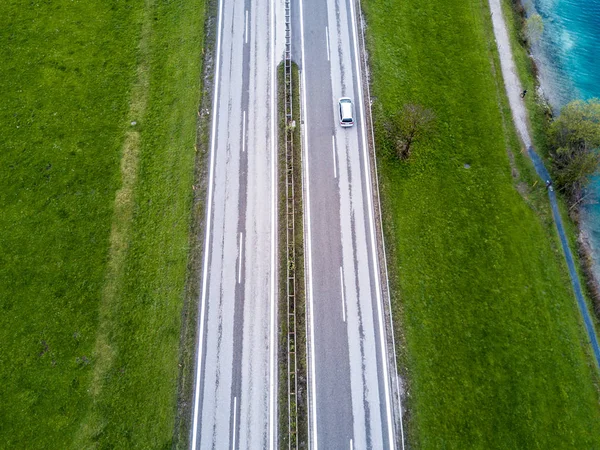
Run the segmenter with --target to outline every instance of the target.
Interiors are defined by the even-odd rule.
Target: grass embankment
[[[287,212],[286,179],[287,164],[285,140],[286,126],[285,109],[284,68],[282,62],[278,68],[278,145],[278,149],[279,243],[279,353],[279,449],[289,448],[290,444],[289,428],[288,379],[288,307],[287,288],[288,284],[287,263],[294,266],[296,305],[295,315],[296,325],[296,336],[297,392],[296,441],[300,448],[306,447],[308,439],[307,396],[306,326],[306,316],[304,267],[302,161],[302,144],[300,130],[300,76],[297,64],[292,63],[292,116],[297,125],[291,132],[293,143],[294,208],[295,260],[288,263],[286,229]]]
[[[393,3],[383,0],[363,0],[368,26],[367,31],[372,73],[372,94],[378,99],[374,105],[384,226],[388,245],[396,336],[400,336],[399,355],[403,371],[408,375],[409,440],[414,448],[600,448],[600,410],[596,376],[542,186],[535,184],[536,178],[516,139],[504,92],[487,2],[482,0],[411,0]],[[384,119],[407,103],[418,103],[434,110],[437,116],[436,130],[429,139],[418,144],[409,162],[398,163],[380,127]]]
[[[133,5],[120,2],[74,2],[61,0],[32,5],[14,1],[0,5],[0,94],[0,129],[2,174],[0,178],[0,239],[1,357],[0,442],[3,448],[149,448],[170,446],[173,435],[176,401],[181,314],[188,255],[195,154],[196,116],[199,99],[204,0],[164,3],[149,0]]]
[[[525,98],[525,104],[527,108],[536,151],[545,158],[546,167],[551,170],[551,163],[549,159],[548,130],[554,114],[545,98],[541,98],[538,90],[539,82],[536,78],[538,70],[522,40],[522,35],[525,22],[524,10],[521,5],[510,0],[502,0],[502,5],[505,17],[516,67],[523,85],[531,94],[527,94]],[[577,225],[579,205],[570,205],[558,191],[558,202],[572,254],[579,255],[580,264],[576,266],[581,279],[587,287],[584,295],[590,311],[596,313],[591,315],[598,333],[600,329],[600,290],[594,279],[592,271],[593,260],[586,246],[578,241],[579,230]],[[595,296],[596,300],[592,300]]]

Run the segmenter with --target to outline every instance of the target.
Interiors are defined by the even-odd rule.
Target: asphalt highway
[[[190,448],[271,449],[277,447],[276,294],[276,106],[275,71],[283,53],[283,2],[271,0],[239,1],[219,0],[211,133],[207,217],[198,328],[198,342]],[[308,303],[310,448],[395,448],[396,440],[379,271],[375,240],[371,186],[357,45],[354,5],[348,2],[301,0],[293,25],[297,38],[296,60],[301,60],[304,151]],[[354,98],[355,127],[342,129],[337,121],[337,99],[343,96]]]
[[[386,344],[382,297],[376,246],[371,187],[360,66],[357,56],[358,36],[353,2],[345,0],[301,0],[296,24],[297,60],[301,60],[304,146],[305,211],[309,326],[309,423],[312,448],[384,449],[396,447],[396,425]],[[355,126],[343,129],[339,123],[337,103],[340,96],[354,99]]]
[[[275,22],[281,10],[272,0],[237,1],[219,0],[210,150],[210,160],[206,229],[201,294],[199,305],[198,339],[193,412],[190,445],[193,449],[275,448],[277,440],[276,411],[276,259],[276,194],[275,176],[276,160],[275,81],[276,65],[281,59],[281,43],[276,43]]]

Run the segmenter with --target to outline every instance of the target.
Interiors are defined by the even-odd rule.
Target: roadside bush
[[[600,164],[600,100],[592,99],[588,101],[576,100],[571,102],[562,109],[561,114],[551,123],[549,131],[550,154],[553,172],[558,188],[564,192],[574,204],[579,202],[582,198],[582,191],[589,180],[589,176],[596,172]]]
[[[409,158],[414,144],[422,139],[431,133],[434,125],[435,115],[432,110],[426,108],[418,104],[405,104],[402,109],[395,114],[392,118],[385,123],[385,129],[388,141],[393,143],[397,157],[401,160],[405,160]]]

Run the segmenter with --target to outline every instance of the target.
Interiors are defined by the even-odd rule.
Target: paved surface
[[[544,183],[551,178],[541,159],[534,150],[529,132],[527,111],[523,100],[520,96],[522,88],[516,69],[501,7],[500,0],[489,0],[494,32],[499,52],[504,83],[516,128],[531,157],[536,171]],[[590,344],[594,354],[596,363],[600,368],[600,348],[598,341],[588,309],[583,297],[581,287],[570,248],[568,245],[554,190],[550,188],[548,193],[553,215],[569,271],[571,281],[579,309],[582,316]]]
[[[340,449],[347,448],[395,448],[395,434],[387,355],[384,338],[381,291],[378,275],[367,151],[357,54],[353,4],[347,1],[301,0],[298,22],[294,24],[296,60],[301,62],[303,89],[304,134],[305,206],[309,319],[309,359],[310,431],[312,448]],[[343,129],[339,125],[337,101],[342,95],[355,99],[355,127]]]
[[[199,335],[191,447],[205,449],[274,448],[276,440],[276,336],[275,199],[275,67],[281,56],[276,58],[274,24],[281,8],[270,0],[239,1],[219,0],[219,10],[210,158],[210,169],[205,246],[199,316]]]

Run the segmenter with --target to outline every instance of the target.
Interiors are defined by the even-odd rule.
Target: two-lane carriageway
[[[199,305],[198,339],[193,411],[190,445],[192,449],[275,449],[277,441],[276,280],[276,142],[276,68],[283,52],[277,51],[275,25],[280,10],[274,0],[219,0],[210,142],[207,216],[201,291]]]
[[[309,423],[312,448],[380,449],[401,447],[396,432],[397,423],[391,385],[395,377],[391,377],[388,356],[384,311],[375,233],[372,190],[359,59],[355,4],[352,0],[301,0],[298,24],[302,81],[306,246],[309,361]],[[355,126],[348,128],[340,127],[337,107],[340,96],[354,99]]]

